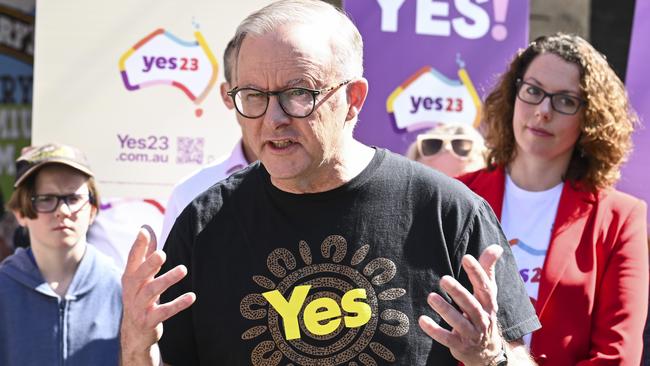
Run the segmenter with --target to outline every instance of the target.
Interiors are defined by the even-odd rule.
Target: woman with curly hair
[[[574,35],[557,34],[538,38],[516,56],[484,104],[484,124],[488,154],[486,169],[460,177],[469,187],[488,201],[500,219],[506,236],[509,240],[523,279],[542,325],[541,329],[525,340],[539,363],[551,365],[639,365],[642,351],[642,335],[648,304],[648,252],[645,202],[615,190],[613,186],[620,176],[620,167],[631,150],[631,135],[638,119],[630,107],[624,86],[602,55],[583,39]]]

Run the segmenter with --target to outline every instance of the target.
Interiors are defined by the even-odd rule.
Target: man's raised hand
[[[433,339],[449,348],[454,357],[468,366],[473,365],[488,365],[499,353],[504,345],[498,329],[497,314],[498,307],[497,300],[497,288],[495,272],[495,266],[503,251],[499,245],[492,245],[484,250],[478,261],[470,255],[465,255],[462,260],[462,264],[474,289],[473,295],[455,279],[450,276],[443,276],[440,281],[440,285],[459,307],[460,312],[437,293],[430,293],[427,299],[430,306],[452,327],[451,331],[442,328],[428,316],[421,316],[419,320],[420,327]]]
[[[123,313],[120,333],[122,365],[159,365],[159,358],[157,343],[162,336],[163,328],[162,322],[192,305],[196,298],[195,294],[190,292],[182,295],[170,302],[163,304],[159,304],[160,295],[171,286],[181,280],[187,273],[186,266],[180,265],[157,277],[154,277],[160,270],[166,258],[164,251],[156,251],[156,239],[154,231],[146,225],[141,228],[129,254],[122,280]]]

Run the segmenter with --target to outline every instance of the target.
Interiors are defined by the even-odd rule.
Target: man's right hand
[[[182,265],[177,266],[159,277],[155,278],[166,258],[165,253],[161,251],[156,251],[156,237],[151,228],[145,225],[141,228],[129,254],[122,280],[123,313],[120,332],[121,356],[121,366],[160,365],[159,355],[156,344],[162,335],[163,329],[162,322],[192,305],[196,298],[195,294],[190,292],[182,295],[170,302],[163,304],[158,303],[161,294],[171,286],[181,280],[187,273],[186,267]]]

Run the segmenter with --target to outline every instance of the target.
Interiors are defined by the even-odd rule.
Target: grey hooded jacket
[[[30,251],[19,248],[15,254],[9,257],[0,264],[0,365],[6,366],[77,365],[117,365],[119,358],[119,325],[122,311],[120,277],[119,271],[108,258],[99,253],[92,245],[86,245],[86,250],[64,298],[60,298],[45,281],[38,268]]]

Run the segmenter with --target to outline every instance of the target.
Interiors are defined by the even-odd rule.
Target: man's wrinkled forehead
[[[333,58],[332,56],[334,49],[331,37],[320,35],[312,38],[312,27],[306,26],[300,27],[292,26],[262,35],[247,35],[241,43],[237,59],[237,66],[238,80],[241,84],[258,78],[275,76],[286,81],[303,79],[316,82],[325,79],[334,72]]]

